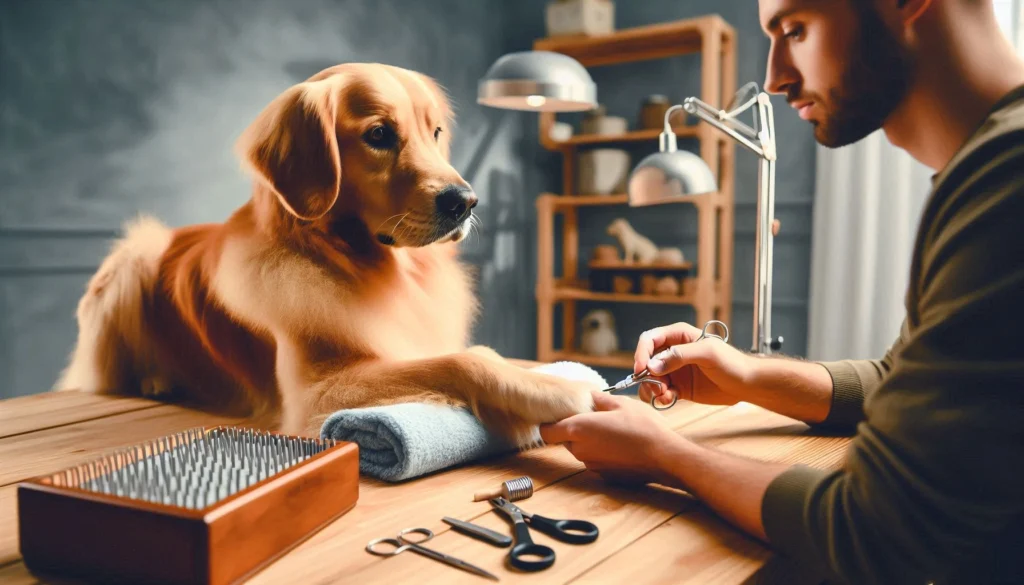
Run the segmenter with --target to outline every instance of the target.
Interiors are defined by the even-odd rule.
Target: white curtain
[[[930,191],[932,171],[889,143],[882,131],[878,131],[856,143],[839,149],[817,148],[816,195],[813,222],[808,330],[808,359],[817,360],[880,358],[899,333],[899,327],[905,313],[904,299],[909,273],[909,265],[922,207]],[[1004,33],[1015,42],[1019,53],[1024,54],[1024,0],[993,0]]]

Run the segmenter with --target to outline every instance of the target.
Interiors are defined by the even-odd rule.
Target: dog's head
[[[625,218],[617,218],[610,223],[607,228],[607,234],[611,236],[623,236],[630,232],[630,226]]]
[[[380,243],[393,246],[422,246],[441,241],[460,241],[468,234],[473,207],[478,201],[470,186],[449,163],[452,115],[446,93],[431,79],[416,72],[380,64],[344,64],[325,70],[285,91],[268,105],[240,137],[236,148],[244,163],[275,196],[283,212],[310,223],[317,223],[330,231],[339,219],[357,217]]]
[[[614,330],[614,317],[609,311],[601,309],[589,312],[583,319],[583,326],[585,330],[593,331],[604,330]]]

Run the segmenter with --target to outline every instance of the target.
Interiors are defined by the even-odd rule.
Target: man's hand
[[[785,464],[774,464],[754,461],[702,447],[675,433],[649,405],[637,400],[594,391],[595,412],[573,415],[554,424],[540,425],[541,439],[550,444],[561,443],[581,462],[613,483],[641,484],[656,483],[685,490],[702,500],[724,518],[757,538],[766,539],[760,511],[766,489],[773,479],[789,467]]]
[[[673,394],[682,399],[705,404],[732,405],[742,400],[754,377],[755,360],[717,338],[707,338],[697,341],[701,334],[701,330],[684,322],[648,330],[640,336],[634,358],[634,372],[641,372],[646,366],[663,384],[640,384],[639,397],[648,404],[653,394],[661,404],[670,404]]]
[[[640,384],[639,397],[648,404],[654,395],[661,404],[669,404],[674,394],[680,399],[704,404],[731,405],[741,401],[753,403],[773,411],[805,422],[816,423],[825,420],[831,410],[833,385],[829,372],[818,363],[780,358],[768,359],[746,353],[712,336],[698,341],[702,330],[686,323],[678,323],[646,331],[640,336],[634,358],[634,372],[640,372],[646,367],[661,382]]]
[[[595,412],[582,414],[540,427],[541,438],[548,444],[563,443],[568,450],[589,469],[600,474],[607,480],[617,483],[660,483],[673,486],[677,483],[664,469],[664,458],[672,443],[684,440],[666,425],[662,417],[647,404],[630,398],[615,396],[602,392],[594,391]]]

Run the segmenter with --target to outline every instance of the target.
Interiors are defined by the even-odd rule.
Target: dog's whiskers
[[[396,214],[384,220],[378,227],[373,230],[375,233],[389,221],[394,218],[401,216],[402,219],[399,219],[398,223],[396,223],[396,228],[399,222],[400,224],[402,220],[412,212],[408,212],[404,214]],[[393,234],[394,229],[391,233]]]
[[[395,225],[392,229],[390,236],[394,237],[394,233],[397,228],[402,222],[411,212],[407,212],[406,214],[402,215],[402,216]]]

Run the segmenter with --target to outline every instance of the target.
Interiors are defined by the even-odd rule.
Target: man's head
[[[800,117],[814,124],[817,142],[829,147],[840,147],[857,141],[881,127],[905,97],[912,83],[915,70],[914,56],[899,34],[902,12],[908,8],[906,0],[759,0],[761,25],[771,41],[765,84],[766,91],[785,95],[788,102],[799,111]],[[930,3],[911,0],[910,4],[921,5]]]

